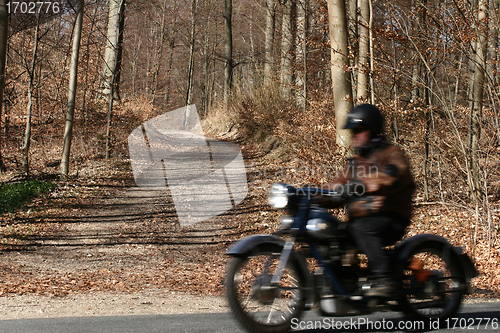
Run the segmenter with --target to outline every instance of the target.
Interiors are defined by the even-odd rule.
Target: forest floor
[[[223,278],[228,260],[225,251],[231,243],[250,234],[273,232],[277,225],[279,213],[271,210],[266,203],[266,193],[270,185],[277,180],[270,176],[280,167],[280,163],[273,164],[243,146],[248,178],[248,196],[235,209],[205,221],[185,227],[179,226],[169,191],[149,190],[136,187],[128,160],[116,160],[112,162],[94,161],[80,167],[79,177],[60,185],[57,190],[44,197],[36,199],[18,212],[3,215],[0,230],[2,241],[0,245],[0,319],[61,316],[126,314],[179,313],[228,311],[223,298]],[[439,212],[437,208],[421,207],[416,210],[415,225],[408,234],[418,233],[432,228],[424,222],[447,213]],[[498,289],[476,288],[483,296],[498,297]]]

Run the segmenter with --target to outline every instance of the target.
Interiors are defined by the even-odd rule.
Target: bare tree
[[[185,101],[185,105],[191,105],[193,101],[193,91],[194,69],[195,46],[196,40],[196,26],[197,0],[191,0],[191,29],[189,41],[190,48],[189,49],[188,79],[186,97]],[[185,115],[189,117],[189,114]]]
[[[413,29],[421,39],[419,40],[425,40],[426,34],[426,20],[427,0],[415,0],[413,3],[417,11],[416,18],[415,22],[410,23]],[[414,61],[412,72],[412,83],[411,98],[411,102],[416,103],[420,97],[419,88],[422,84],[423,80],[421,80],[421,74],[423,70],[423,65],[419,58],[418,50],[415,50]]]
[[[471,170],[470,180],[469,181],[473,199],[477,202],[481,198],[480,189],[479,150],[479,142],[481,135],[481,130],[482,114],[484,90],[484,83],[486,63],[487,40],[488,0],[479,0],[478,5],[476,30],[478,35],[476,46],[474,62],[473,98],[472,102],[473,106],[471,112],[471,137],[470,148],[471,154],[470,158]]]
[[[29,78],[28,81],[28,100],[26,118],[26,126],[24,138],[23,145],[21,149],[22,155],[22,170],[25,176],[29,176],[29,151],[31,143],[31,125],[33,100],[34,82],[35,68],[37,61],[37,55],[39,39],[39,29],[40,25],[38,19],[39,17],[37,13],[37,23],[35,28],[33,49],[31,65],[27,70]]]
[[[281,92],[281,96],[284,100],[288,101],[291,97],[292,68],[291,67],[292,63],[291,58],[292,36],[292,18],[291,16],[292,0],[285,0],[282,5],[283,10],[282,19],[281,46],[281,63],[280,74]]]
[[[91,20],[91,25],[90,30],[88,34],[86,43],[85,47],[86,51],[84,57],[83,63],[85,63],[85,67],[84,72],[85,77],[83,85],[82,108],[84,112],[85,120],[85,124],[87,124],[87,116],[90,103],[93,98],[94,90],[90,88],[93,83],[91,80],[89,83],[89,78],[91,74],[90,70],[91,68],[90,60],[93,55],[91,51],[91,45],[92,37],[96,31],[99,32],[96,28],[97,24],[99,6],[96,4],[94,4],[94,9]],[[94,83],[99,76],[98,75],[94,75]],[[90,89],[90,96],[86,96]],[[85,129],[87,128],[85,125]]]
[[[348,148],[350,144],[350,134],[348,130],[342,130],[347,114],[353,108],[352,93],[351,76],[348,70],[349,65],[348,52],[348,40],[347,21],[345,4],[345,0],[328,0],[329,31],[331,44],[331,62],[332,82],[334,106],[336,120],[337,144],[341,147]]]
[[[6,0],[0,0],[0,118],[1,120],[3,102],[4,96],[5,74],[5,67],[7,51],[8,27],[8,14],[6,6]],[[0,151],[0,172],[6,172],[7,170],[2,158],[1,149]]]
[[[308,22],[307,18],[308,12],[308,5],[307,0],[297,0],[297,20],[296,46],[296,56],[295,60],[297,69],[295,74],[296,96],[296,106],[305,110],[306,106],[307,92],[307,34]]]
[[[112,71],[111,84],[111,88],[108,95],[108,111],[106,131],[106,136],[105,155],[105,159],[108,160],[110,159],[111,141],[111,125],[113,112],[114,96],[115,83],[117,67],[118,67],[117,63],[115,63],[115,69],[114,67]]]
[[[493,85],[497,87],[498,79],[498,73],[496,65],[498,61],[498,43],[500,24],[499,20],[500,12],[500,0],[492,0],[490,7],[490,13],[489,28],[491,35],[489,42],[488,51],[488,63],[486,72],[490,77]]]
[[[153,82],[151,90],[151,104],[154,105],[158,86],[158,77],[160,72],[161,62],[163,52],[163,48],[166,32],[165,33],[166,25],[166,19],[167,1],[163,0],[161,7],[161,17],[159,27],[159,32],[160,36],[159,41],[156,46],[157,53],[154,65]]]
[[[370,55],[369,59],[370,65],[370,72],[369,76],[370,86],[371,97],[370,100],[372,104],[375,104],[375,88],[373,75],[374,73],[374,57],[373,34],[373,5],[372,0],[368,0],[369,2],[370,13],[369,18],[369,23],[368,21],[369,27],[368,26],[369,32],[369,45]]]
[[[274,48],[276,12],[276,0],[266,0],[266,15],[265,40],[265,49],[264,72],[264,85],[269,84],[272,80],[274,76]]]
[[[358,75],[357,102],[367,102],[369,97],[369,91],[368,87],[369,81],[369,52],[370,40],[369,27],[370,7],[369,0],[359,0],[359,9],[360,11],[358,27],[359,34]]]
[[[71,64],[68,93],[68,100],[64,136],[63,149],[61,161],[61,174],[64,178],[68,176],[69,168],[69,161],[73,129],[75,103],[77,83],[78,62],[83,21],[84,0],[79,0],[77,9],[73,40]]]
[[[225,70],[224,93],[224,104],[227,106],[229,102],[229,97],[232,86],[233,57],[232,56],[233,49],[232,28],[232,0],[225,0],[224,28],[225,30]]]
[[[115,85],[119,82],[118,75],[117,74],[120,70],[121,52],[123,33],[125,0],[109,0],[108,27],[106,38],[106,45],[102,83],[101,84],[101,96],[105,97],[110,93],[112,77],[115,76],[113,81]],[[114,98],[119,100],[119,90],[114,87]],[[113,73],[115,67],[117,73]]]

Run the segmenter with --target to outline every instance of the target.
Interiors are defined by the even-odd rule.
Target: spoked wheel
[[[285,269],[280,283],[276,286],[271,285],[271,280],[279,260],[281,248],[275,251],[260,252],[256,254],[233,258],[229,266],[226,279],[226,289],[229,305],[237,320],[244,328],[251,332],[285,332],[289,331],[292,319],[300,317],[304,304],[305,298],[303,294],[304,283],[299,273],[296,263],[292,255]]]
[[[420,320],[445,319],[454,316],[459,308],[464,294],[466,290],[466,280],[460,264],[449,248],[438,246],[428,246],[417,248],[408,259],[408,261],[402,272],[402,288],[403,294],[400,300],[400,303],[405,313],[412,318]]]

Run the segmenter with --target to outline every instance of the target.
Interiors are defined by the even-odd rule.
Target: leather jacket
[[[327,185],[330,189],[352,182],[363,185],[364,192],[361,196],[351,198],[348,202],[347,206],[349,214],[351,220],[356,218],[373,215],[380,213],[388,213],[404,219],[411,219],[412,199],[415,188],[415,184],[409,168],[409,164],[403,151],[394,145],[387,142],[380,136],[371,141],[369,145],[358,152],[343,169],[335,180]]]

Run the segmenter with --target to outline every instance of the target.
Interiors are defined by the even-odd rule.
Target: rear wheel
[[[414,319],[428,322],[431,320],[441,320],[454,316],[457,312],[461,304],[466,288],[466,280],[463,271],[459,262],[454,254],[452,249],[441,244],[424,244],[413,251],[401,272],[402,277],[401,281],[402,295],[399,302],[402,307],[405,314]]]
[[[305,303],[304,290],[304,282],[292,253],[288,264],[285,269],[280,283],[276,286],[271,286],[270,282],[278,263],[282,248],[273,249],[238,257],[234,257],[230,263],[226,278],[226,291],[230,307],[237,321],[246,329],[251,332],[289,332],[291,325],[291,320],[300,316]]]

